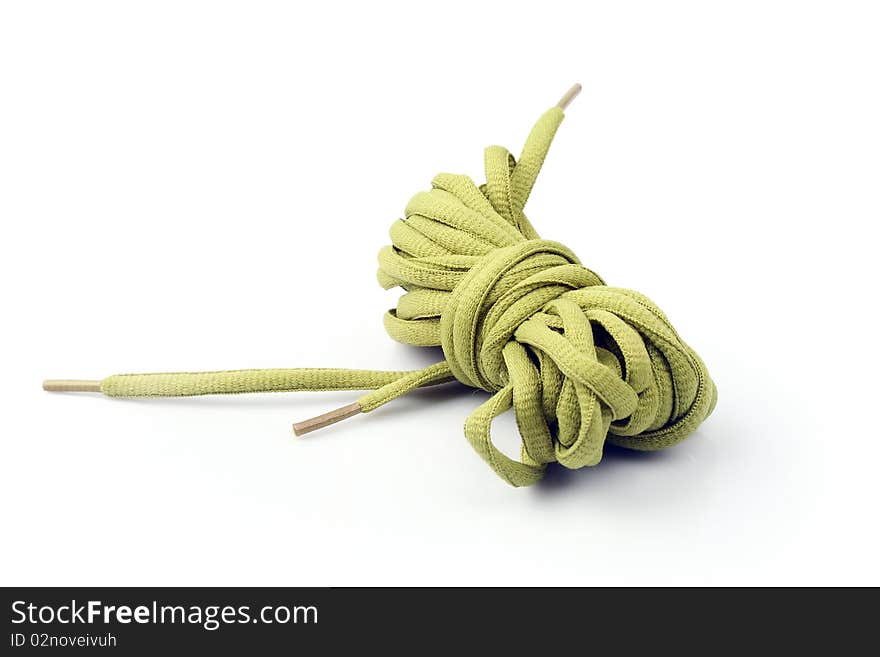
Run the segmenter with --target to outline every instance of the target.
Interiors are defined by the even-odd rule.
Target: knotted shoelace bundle
[[[479,187],[466,175],[438,174],[430,190],[416,194],[390,232],[393,244],[380,250],[378,280],[383,287],[404,289],[396,308],[387,312],[384,321],[389,336],[405,344],[442,347],[446,360],[419,371],[385,371],[313,368],[114,375],[99,381],[46,381],[47,390],[98,391],[113,397],[160,397],[304,390],[373,390],[352,404],[293,426],[298,435],[382,406],[416,388],[455,380],[494,393],[467,418],[463,431],[469,442],[498,475],[516,487],[538,482],[550,462],[574,469],[599,463],[605,442],[636,450],[655,450],[674,445],[692,433],[714,408],[717,392],[701,359],[679,336],[663,312],[640,292],[608,286],[564,245],[540,238],[523,211],[568,103],[579,90],[578,85],[536,122],[517,161],[503,147],[491,146],[485,150],[486,183]],[[513,407],[522,443],[520,461],[511,459],[494,446],[489,432],[493,419]]]

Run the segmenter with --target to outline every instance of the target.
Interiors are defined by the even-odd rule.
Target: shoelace
[[[415,346],[441,346],[446,360],[415,372],[310,368],[112,375],[100,381],[50,380],[43,384],[48,391],[96,391],[112,397],[164,397],[308,390],[372,390],[353,403],[293,426],[297,436],[363,412],[369,412],[419,387],[454,381],[495,393],[466,419],[463,433],[474,448],[505,481],[516,486],[532,485],[542,477],[548,463],[557,462],[570,469],[598,464],[605,442],[636,450],[656,450],[676,444],[692,433],[713,409],[718,395],[701,358],[683,342],[662,311],[645,296],[630,290],[608,286],[564,245],[540,238],[523,210],[568,104],[581,89],[576,85],[535,123],[518,160],[499,145],[485,149],[486,183],[479,187],[465,175],[438,174],[430,190],[416,194],[390,232],[393,244],[380,250],[378,279],[383,288],[404,288],[396,308],[386,312],[384,324],[391,338]],[[520,461],[508,457],[493,445],[490,430],[493,419],[513,407],[522,442]]]

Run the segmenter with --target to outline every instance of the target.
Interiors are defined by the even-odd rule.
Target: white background
[[[440,3],[6,2],[0,10],[0,277],[2,281],[0,467],[2,585],[717,584],[880,584],[878,525],[877,221],[880,216],[880,22],[875,2],[626,3],[447,2]],[[638,289],[656,300],[708,365],[720,392],[718,409],[690,440],[663,453],[639,454],[609,449],[599,467],[572,472],[553,466],[544,482],[527,490],[507,487],[474,453],[461,434],[464,419],[487,394],[455,386],[422,392],[298,441],[290,423],[354,400],[360,393],[309,393],[186,400],[126,401],[42,392],[44,377],[100,378],[116,372],[312,366],[406,369],[434,363],[441,354],[393,343],[380,320],[399,295],[375,284],[376,254],[409,197],[444,169],[482,179],[482,148],[498,142],[518,153],[532,122],[576,80],[585,91],[570,108],[526,211],[542,235],[565,243],[610,283]],[[503,449],[515,451],[516,427],[509,416],[495,425]]]

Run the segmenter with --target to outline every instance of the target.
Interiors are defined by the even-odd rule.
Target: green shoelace
[[[676,444],[692,433],[715,407],[717,391],[700,357],[682,341],[662,311],[645,296],[630,290],[608,286],[564,245],[540,238],[523,210],[568,104],[580,89],[577,85],[556,105],[541,116],[531,131],[518,161],[503,147],[491,146],[485,150],[486,183],[479,187],[465,175],[440,174],[433,179],[432,190],[416,194],[390,232],[393,244],[380,250],[378,280],[383,287],[404,289],[396,308],[385,313],[384,325],[392,338],[408,345],[442,347],[446,360],[418,371],[385,371],[311,368],[112,375],[100,381],[45,381],[44,389],[56,391],[96,391],[112,397],[166,397],[307,390],[372,390],[352,404],[293,426],[298,435],[381,406],[417,388],[455,380],[494,393],[465,420],[464,433],[471,445],[499,476],[514,486],[532,485],[542,477],[548,463],[557,462],[570,469],[598,464],[605,442],[636,450],[656,450]],[[494,446],[489,429],[494,418],[513,407],[522,442],[520,461],[511,459]]]

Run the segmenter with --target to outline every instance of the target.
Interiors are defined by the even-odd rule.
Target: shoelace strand
[[[373,390],[350,405],[294,426],[298,434],[374,409],[419,387],[455,380],[494,393],[466,419],[464,433],[473,447],[505,481],[516,486],[532,485],[542,477],[547,464],[555,461],[570,469],[598,464],[605,442],[636,450],[656,450],[676,444],[692,433],[714,408],[717,392],[700,357],[683,342],[659,307],[635,291],[606,286],[599,276],[581,265],[574,253],[560,243],[542,239],[522,212],[568,104],[579,89],[578,85],[536,122],[517,161],[503,147],[491,146],[485,150],[486,183],[478,188],[467,175],[440,174],[434,178],[431,191],[417,193],[406,207],[405,217],[391,225],[392,245],[380,250],[378,280],[385,289],[400,287],[405,291],[396,308],[385,313],[385,327],[392,338],[409,345],[442,347],[446,360],[419,371],[383,371],[309,368],[186,373],[113,375],[100,381],[46,381],[46,390],[95,390],[114,397],[158,397],[305,390]],[[494,446],[490,432],[492,419],[513,407],[522,442],[520,461],[511,459]]]

